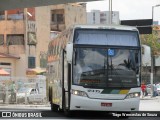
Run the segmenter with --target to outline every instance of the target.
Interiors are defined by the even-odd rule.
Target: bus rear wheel
[[[60,111],[59,110],[59,106],[53,103],[51,103],[51,111],[56,112]]]

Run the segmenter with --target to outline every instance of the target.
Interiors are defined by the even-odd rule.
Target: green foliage
[[[160,53],[160,42],[158,40],[158,35],[157,31],[153,31],[153,33],[151,34],[141,35],[140,37],[142,45],[143,44],[150,46],[152,51],[152,55],[159,55]]]

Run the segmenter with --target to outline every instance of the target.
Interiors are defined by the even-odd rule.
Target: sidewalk
[[[141,95],[140,100],[155,100],[159,98],[160,98],[160,96],[152,97],[150,96],[152,95],[147,95],[149,96],[144,96],[143,99]]]
[[[25,109],[23,108],[27,109],[34,108],[32,109],[36,108],[34,109],[39,108],[45,108],[46,106],[46,108],[50,107],[50,106],[49,102],[48,104],[6,104],[0,103],[0,109],[3,108],[10,108],[23,109],[21,108]]]

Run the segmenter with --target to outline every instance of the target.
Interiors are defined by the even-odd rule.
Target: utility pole
[[[112,24],[112,0],[109,0],[109,24]]]

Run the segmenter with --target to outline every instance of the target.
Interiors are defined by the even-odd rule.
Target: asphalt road
[[[12,114],[14,111],[15,115],[17,113],[28,113],[26,114],[35,113],[41,113],[42,117],[43,120],[52,119],[97,119],[95,120],[100,119],[123,119],[125,118],[121,118],[122,114],[112,113],[108,114],[104,113],[92,112],[74,112],[74,115],[71,117],[67,117],[61,112],[62,113],[51,112],[49,105],[4,105],[0,104],[0,112],[8,112],[12,111]],[[132,114],[136,116],[134,117],[129,116],[129,120],[144,120],[148,119],[152,120],[159,120],[160,118],[160,117],[156,117],[157,112],[155,111],[160,111],[160,96],[159,96],[152,98],[149,96],[147,97],[146,97],[140,101],[140,113],[134,113]],[[32,117],[30,118],[25,118],[24,120],[32,119]],[[144,113],[145,116],[146,114],[146,117],[142,117]],[[157,114],[160,115],[160,112]],[[7,120],[6,117],[5,120]],[[11,119],[13,120],[13,118]],[[150,117],[151,116],[153,117]]]

